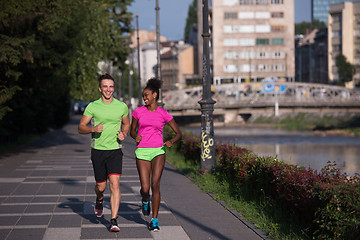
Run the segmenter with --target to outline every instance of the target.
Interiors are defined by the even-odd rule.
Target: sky
[[[184,30],[189,6],[194,0],[158,0],[159,4],[159,20],[160,34],[167,37],[169,41],[170,40],[182,40],[184,36]],[[131,5],[128,10],[134,14],[139,14],[139,29],[144,29],[150,31],[156,30],[156,13],[155,8],[156,4],[156,0],[135,0]],[[311,0],[295,0],[295,5],[294,3],[295,9],[294,11],[295,15],[295,23],[306,21],[311,21]],[[135,19],[133,22],[133,28],[137,27],[136,26]]]

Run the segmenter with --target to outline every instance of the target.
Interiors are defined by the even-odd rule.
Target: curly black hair
[[[157,94],[156,100],[160,99],[159,98],[159,89],[160,89],[162,85],[162,81],[156,78],[150,78],[147,82],[145,88],[143,89],[148,89],[152,91],[152,93],[156,92]]]

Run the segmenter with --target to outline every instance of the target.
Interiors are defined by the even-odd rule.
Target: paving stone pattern
[[[261,237],[235,217],[206,194],[204,194],[183,175],[172,168],[167,163],[162,180],[162,200],[159,213],[160,231],[155,233],[148,230],[147,225],[151,217],[145,217],[141,214],[140,205],[140,185],[134,158],[135,145],[129,137],[124,144],[124,153],[123,174],[120,181],[121,199],[118,221],[120,232],[114,233],[109,231],[110,221],[110,193],[108,187],[105,192],[104,215],[100,218],[96,217],[93,209],[95,200],[93,171],[90,159],[90,135],[81,135],[77,133],[77,125],[81,116],[73,116],[69,124],[59,130],[52,131],[13,152],[0,157],[0,239],[8,240],[19,239],[42,239],[46,240],[67,239],[167,239],[175,240],[196,239],[261,239]],[[221,226],[222,219],[215,219],[216,211],[219,211],[236,224],[226,226]],[[190,202],[200,196],[204,198],[195,203]],[[220,222],[221,229],[216,229],[216,221]],[[215,226],[210,226],[205,222],[213,222]],[[203,205],[211,208],[201,210]],[[238,236],[243,233],[243,237]]]

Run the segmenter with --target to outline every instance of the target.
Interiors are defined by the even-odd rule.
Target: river
[[[334,136],[321,136],[310,133],[292,132],[259,127],[249,127],[245,125],[240,127],[214,127],[215,142],[236,144],[249,149],[260,156],[277,156],[278,159],[290,164],[295,164],[299,166],[310,167],[313,169],[320,170],[330,161],[336,163],[337,168],[351,176],[356,174],[360,174],[360,138],[356,137]],[[195,134],[200,136],[200,127],[187,127],[186,130],[190,130]]]

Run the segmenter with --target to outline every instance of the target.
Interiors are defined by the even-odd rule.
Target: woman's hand
[[[139,143],[141,141],[142,137],[142,135],[137,135],[135,139],[136,143]]]
[[[170,141],[166,141],[163,146],[165,146],[165,145],[170,148],[171,146],[172,148],[173,143]]]

